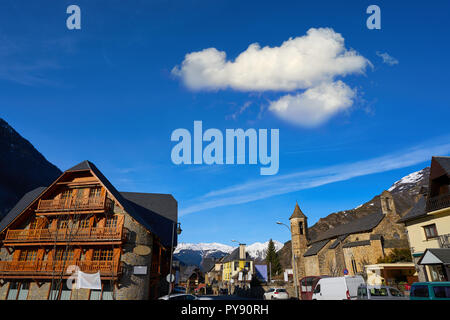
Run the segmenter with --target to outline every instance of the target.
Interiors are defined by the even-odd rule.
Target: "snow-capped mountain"
[[[194,265],[201,266],[205,258],[219,258],[227,255],[237,248],[232,246],[219,243],[179,243],[174,252],[174,256],[179,260],[188,265]],[[256,242],[246,246],[246,250],[251,258],[259,261],[264,260],[268,244],[268,241],[264,243]],[[283,247],[283,243],[273,240],[275,247],[277,251]]]
[[[429,167],[428,167],[418,171],[414,172],[402,178],[394,183],[388,190],[389,192],[394,193],[400,192],[411,189],[420,183],[425,185],[428,181],[429,171]]]
[[[247,246],[246,249],[252,259],[259,260],[264,260],[265,258],[268,245],[269,241],[264,242],[266,243],[256,242]],[[273,240],[275,247],[276,251],[280,250],[282,248],[284,244],[278,241],[274,240]]]
[[[190,243],[179,243],[176,248],[174,252],[175,255],[183,250],[185,250],[202,251],[206,253],[217,251],[228,253],[230,253],[233,249],[234,251],[234,247],[227,245],[219,243],[196,243],[198,244]]]

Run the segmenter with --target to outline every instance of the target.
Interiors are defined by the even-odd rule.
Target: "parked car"
[[[187,294],[172,294],[170,295],[166,295],[159,298],[157,299],[160,300],[198,300],[198,299],[195,295]]]
[[[364,279],[360,276],[346,276],[342,277],[335,277],[323,278],[318,281],[315,288],[313,293],[312,300],[348,300],[357,298],[357,293],[359,285],[365,284]]]
[[[410,292],[410,300],[450,300],[450,282],[417,282],[412,284]]]
[[[401,291],[395,288],[387,286],[372,286],[363,284],[358,287],[357,298],[359,300],[405,300],[407,299]]]
[[[265,294],[264,292],[263,299],[266,300],[285,300],[289,299],[289,296],[285,288],[270,288]]]
[[[220,288],[219,290],[219,294],[222,295],[228,295],[228,289],[226,288]]]
[[[316,285],[318,281],[322,278],[328,277],[330,276],[306,276],[300,280],[300,296],[301,300],[311,300],[312,298],[313,292]]]
[[[172,291],[174,293],[186,293],[186,288],[181,286],[175,286]]]

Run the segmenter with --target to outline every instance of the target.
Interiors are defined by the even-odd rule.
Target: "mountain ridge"
[[[3,218],[24,194],[38,187],[50,185],[61,173],[61,170],[47,160],[34,146],[11,127],[4,119],[0,118],[0,156],[0,219]]]

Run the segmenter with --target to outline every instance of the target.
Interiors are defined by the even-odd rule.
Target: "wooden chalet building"
[[[66,299],[102,300],[113,299],[154,299],[168,291],[168,283],[164,280],[169,271],[171,251],[177,243],[177,202],[171,195],[142,193],[118,192],[94,164],[88,161],[83,162],[66,171],[48,187],[41,187],[31,191],[24,196],[0,223],[0,300],[7,299]],[[91,274],[100,271],[102,290],[80,289],[68,290],[67,280],[71,275],[67,270],[69,266],[77,266],[82,272]]]

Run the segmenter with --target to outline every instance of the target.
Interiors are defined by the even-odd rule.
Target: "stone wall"
[[[124,228],[126,228],[129,236],[128,240],[123,246],[123,251],[121,256],[122,268],[123,273],[118,284],[116,292],[116,300],[145,300],[149,298],[149,290],[152,252],[153,248],[153,236],[140,224],[120,208],[116,207],[114,213],[125,214],[124,224]],[[147,266],[147,275],[133,275],[133,266]],[[147,255],[142,255],[134,249],[139,246],[145,246],[151,249]]]

